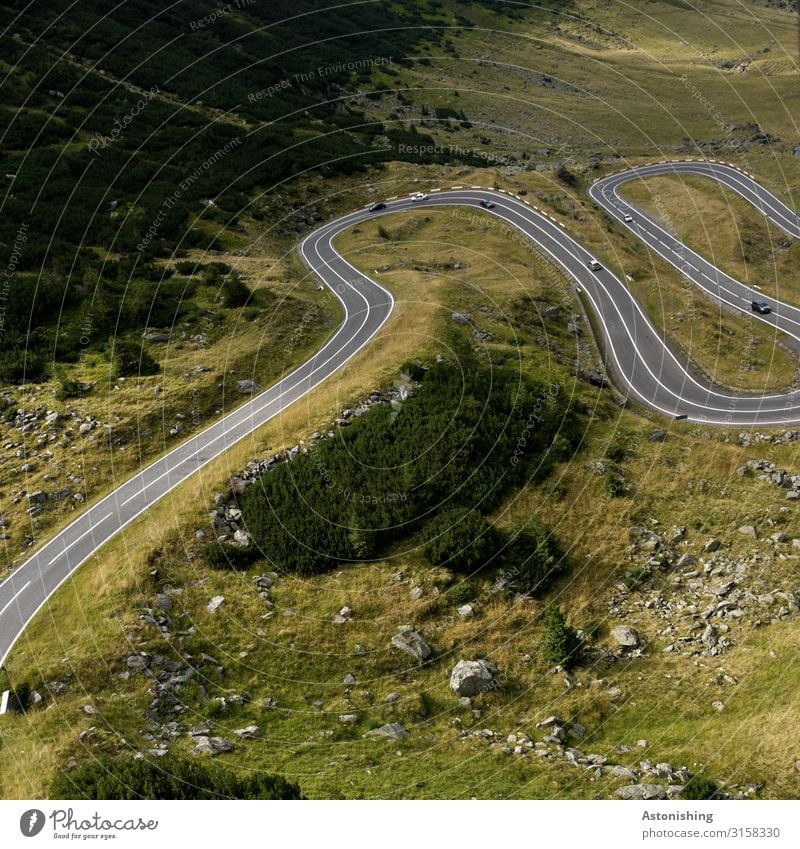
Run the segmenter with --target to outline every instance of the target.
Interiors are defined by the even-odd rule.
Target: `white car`
[[[593,271],[597,271],[601,269],[601,265],[599,261],[593,258],[587,261],[587,265],[589,269]]]
[[[421,192],[416,192],[412,197],[412,202],[423,201],[429,198],[427,193]]]
[[[627,223],[631,223],[633,220],[632,216],[628,213],[627,212],[624,216],[624,221]]]

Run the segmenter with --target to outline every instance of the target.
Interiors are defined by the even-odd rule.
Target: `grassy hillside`
[[[67,691],[44,698],[53,707],[6,718],[0,755],[5,795],[42,793],[51,771],[100,752],[192,749],[188,730],[205,723],[238,746],[223,759],[233,769],[267,768],[293,777],[313,797],[607,797],[623,782],[608,772],[599,778],[560,759],[502,753],[507,734],[545,735],[535,725],[551,713],[587,727],[576,747],[630,768],[643,758],[704,771],[744,793],[746,783],[763,784],[763,796],[792,795],[794,764],[783,748],[779,729],[793,721],[793,610],[779,593],[794,592],[795,548],[769,540],[772,532],[797,533],[794,515],[781,512],[785,494],[772,484],[734,474],[746,460],[764,457],[790,468],[797,458],[794,444],[744,447],[728,434],[674,424],[663,441],[650,439],[658,422],[614,407],[607,393],[573,377],[574,340],[563,330],[566,317],[530,320],[564,297],[563,284],[531,259],[527,249],[439,211],[426,216],[397,218],[394,243],[381,238],[374,224],[344,238],[342,246],[358,266],[373,268],[398,296],[398,310],[371,349],[358,356],[338,378],[207,468],[141,519],[83,568],[29,629],[9,662],[10,678],[46,693],[46,682],[65,682]],[[504,528],[536,515],[551,525],[568,558],[571,573],[544,599],[522,599],[496,589],[491,575],[459,581],[447,570],[428,566],[415,550],[312,578],[279,573],[267,604],[256,592],[252,578],[274,567],[258,562],[246,573],[215,572],[199,558],[195,529],[206,527],[211,496],[245,461],[306,437],[337,410],[392,380],[398,365],[413,355],[427,361],[440,352],[454,311],[470,312],[493,339],[485,343],[498,356],[505,350],[526,373],[549,375],[593,413],[580,450],[545,482],[522,487],[493,517]],[[726,647],[710,656],[700,643],[678,641],[678,653],[663,650],[692,632],[691,604],[731,569],[736,570],[734,597],[751,592],[743,617],[714,620]],[[568,610],[571,622],[593,634],[588,658],[568,678],[551,672],[539,653],[541,613],[548,598]],[[195,676],[176,691],[185,709],[175,716],[147,713],[156,695],[154,679],[127,669],[126,658],[139,650],[196,667]],[[447,674],[459,657],[485,656],[499,666],[501,686],[463,708],[448,687]],[[686,531],[669,549],[703,558],[709,567],[666,568],[631,542],[630,528],[643,526],[671,540],[674,525]],[[436,660],[421,667],[390,647],[390,639],[401,624],[413,624],[437,649]],[[634,625],[647,642],[643,657],[620,656],[608,631],[621,622]],[[402,723],[411,736],[399,742],[364,739],[369,730],[392,720]],[[158,592],[173,598],[165,631],[149,621]],[[600,461],[613,464],[625,485],[619,493],[609,492]],[[255,723],[262,731],[256,740],[238,741],[234,732]],[[705,542],[716,535],[724,544],[719,554],[703,554]],[[455,609],[469,599],[476,614],[464,619]],[[216,594],[226,598],[217,614],[205,609]],[[758,540],[736,531],[743,523],[754,524]],[[335,615],[346,605],[353,613],[339,624]]]

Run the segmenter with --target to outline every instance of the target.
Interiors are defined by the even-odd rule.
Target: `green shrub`
[[[157,374],[160,370],[160,366],[147,350],[141,343],[127,340],[117,340],[110,343],[112,363],[112,373],[114,377],[143,376]]]
[[[85,396],[90,387],[82,382],[71,378],[67,372],[59,368],[56,372],[57,383],[55,395],[58,400],[66,400]]]
[[[315,573],[375,555],[380,549],[418,529],[420,517],[434,515],[441,503],[462,511],[459,522],[478,504],[482,513],[493,509],[511,488],[527,481],[537,468],[557,430],[575,447],[580,438],[580,421],[560,393],[547,394],[541,383],[521,378],[517,369],[481,365],[470,348],[458,348],[458,339],[451,341],[459,363],[435,363],[427,370],[421,387],[397,409],[379,405],[338,432],[336,439],[325,440],[289,464],[282,464],[245,491],[240,501],[245,523],[256,545],[268,559],[296,572]],[[458,531],[467,541],[445,538],[441,552],[433,542],[430,526],[424,531],[433,561],[443,563],[452,555],[459,555],[453,567],[462,572],[488,560],[498,542],[476,513]],[[531,429],[520,411],[539,409],[537,426]],[[457,523],[452,515],[434,528],[447,528]]]
[[[239,276],[235,274],[231,274],[224,280],[221,288],[221,292],[224,305],[229,308],[237,308],[244,307],[250,300],[252,293],[248,286],[243,282]]]
[[[113,759],[107,756],[102,756],[70,771],[56,775],[50,786],[49,798],[54,800],[69,799],[108,800],[157,799],[172,800],[247,799],[260,800],[297,800],[303,798],[299,786],[278,775],[261,772],[250,772],[242,776],[218,765],[170,756],[156,760]]]
[[[604,489],[607,496],[616,498],[625,496],[627,491],[627,485],[623,477],[613,471],[607,471],[604,476]]]
[[[465,604],[473,600],[476,595],[476,588],[468,581],[461,581],[446,590],[446,595],[450,602],[458,606]]]
[[[576,630],[567,624],[565,616],[558,607],[550,604],[543,615],[543,623],[545,631],[541,643],[541,650],[546,663],[551,666],[560,666],[568,668],[576,663],[579,657],[580,645]]]
[[[463,574],[470,574],[480,569],[490,561],[497,552],[498,534],[476,510],[465,508],[455,508],[441,513],[426,524],[422,535],[424,556],[434,565],[445,566]]]
[[[689,800],[706,800],[718,798],[719,794],[719,790],[717,784],[710,778],[700,775],[696,775],[691,777],[685,785],[682,792],[682,798]]]
[[[550,530],[537,521],[531,521],[522,529],[514,533],[506,549],[506,560],[508,571],[512,577],[512,586],[519,592],[535,594],[543,592],[550,586],[554,579],[566,571],[567,563],[554,536]]]
[[[201,554],[206,563],[214,568],[238,571],[246,569],[259,558],[259,552],[255,546],[244,547],[214,540],[203,546]]]

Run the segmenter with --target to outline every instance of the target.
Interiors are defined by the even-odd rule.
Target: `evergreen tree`
[[[541,644],[542,653],[546,662],[550,665],[568,668],[577,662],[580,648],[580,643],[576,630],[567,624],[566,619],[562,611],[556,605],[549,605],[544,614],[543,621],[545,631]]]

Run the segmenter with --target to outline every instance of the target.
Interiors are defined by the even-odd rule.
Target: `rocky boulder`
[[[232,743],[224,738],[220,737],[194,736],[195,746],[191,751],[192,755],[207,755],[214,756],[233,751],[235,747]]]
[[[494,678],[498,670],[494,663],[483,660],[460,660],[453,669],[450,678],[450,687],[459,697],[469,697],[498,688]]]
[[[660,800],[666,798],[666,792],[664,788],[658,785],[652,784],[634,784],[622,787],[617,790],[617,794],[621,799],[632,800]]]
[[[403,626],[398,633],[392,637],[391,642],[392,646],[401,651],[409,655],[421,663],[430,658],[432,654],[432,649],[419,634],[409,626]]]
[[[391,739],[396,741],[403,740],[409,737],[409,732],[403,726],[398,723],[390,723],[383,726],[373,729],[365,734],[365,737],[374,739],[381,738]]]
[[[621,625],[612,629],[611,636],[621,648],[634,648],[640,645],[640,639],[636,630],[628,626]]]

